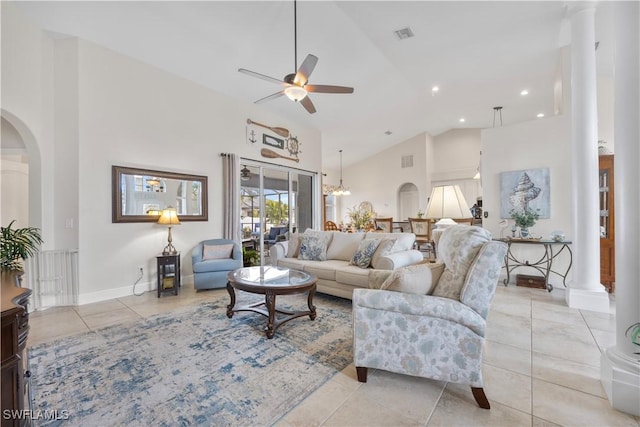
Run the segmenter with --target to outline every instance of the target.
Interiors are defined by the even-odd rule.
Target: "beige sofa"
[[[326,251],[326,260],[322,261],[300,259],[294,252],[302,235],[293,235],[289,241],[278,242],[270,248],[271,265],[285,267],[304,271],[314,275],[318,278],[316,291],[350,299],[355,288],[377,288],[389,275],[395,269],[414,264],[423,260],[423,256],[421,252],[412,249],[416,236],[412,233],[381,233],[377,232],[359,233],[343,233],[336,231],[318,231],[306,230],[304,235],[312,234],[329,239]],[[365,239],[379,239],[387,244],[380,244],[374,254],[369,268],[363,268],[349,264],[359,245]],[[393,240],[392,244],[387,240]]]

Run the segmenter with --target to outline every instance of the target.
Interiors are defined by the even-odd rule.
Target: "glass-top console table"
[[[555,274],[561,277],[563,281],[563,284],[566,288],[566,279],[572,265],[572,252],[570,247],[571,241],[561,241],[538,239],[527,239],[506,238],[498,240],[505,242],[508,246],[504,267],[506,270],[506,278],[503,282],[506,287],[510,279],[510,275],[513,270],[520,267],[530,267],[535,269],[543,275],[545,280],[546,288],[550,293],[554,288],[549,282],[549,278],[550,274]],[[542,253],[539,258],[532,261],[517,258],[512,251],[512,245],[525,245],[534,246],[542,248]],[[553,269],[553,261],[565,250],[569,256],[569,264],[564,272]]]

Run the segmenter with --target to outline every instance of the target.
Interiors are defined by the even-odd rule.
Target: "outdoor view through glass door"
[[[303,231],[314,226],[314,209],[315,173],[298,170],[279,166],[247,161],[241,161],[241,222],[244,251],[256,250],[255,256],[260,255],[260,263],[264,266],[264,257],[268,255],[269,247],[279,241],[287,240],[290,234],[299,230]]]

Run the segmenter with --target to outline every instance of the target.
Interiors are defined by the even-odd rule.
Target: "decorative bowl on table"
[[[560,242],[564,241],[565,237],[565,236],[564,232],[560,231],[553,231],[551,234],[551,238],[553,241]]]

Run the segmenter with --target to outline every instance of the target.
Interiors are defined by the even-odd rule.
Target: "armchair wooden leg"
[[[367,367],[356,367],[357,374],[357,378],[359,382],[367,383]]]
[[[479,406],[480,407],[484,409],[490,409],[490,405],[488,400],[484,392],[483,388],[473,387],[471,387],[472,393],[476,401]]]

